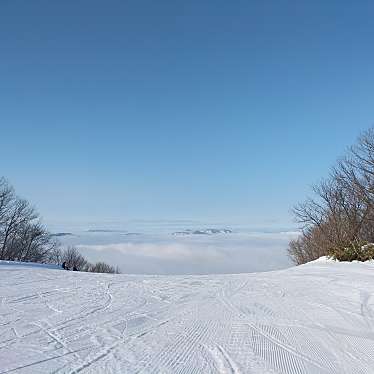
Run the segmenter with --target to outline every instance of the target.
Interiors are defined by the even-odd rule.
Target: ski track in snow
[[[28,266],[0,264],[0,374],[11,373],[171,373],[192,374],[209,373],[232,374],[304,374],[316,373],[327,374],[374,373],[374,263],[337,263],[318,261],[306,265],[275,272],[232,275],[186,276],[149,276],[107,275],[72,272]]]

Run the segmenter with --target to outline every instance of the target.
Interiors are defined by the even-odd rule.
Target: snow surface
[[[53,264],[46,264],[31,262],[26,262],[10,261],[0,260],[0,266],[2,265],[22,267],[42,268],[47,269],[56,269],[63,270],[61,266]]]
[[[107,275],[73,272],[3,263],[0,267],[0,373],[235,373],[298,373],[374,373],[374,263],[338,263],[322,259],[306,265],[279,271],[236,275],[170,276]]]

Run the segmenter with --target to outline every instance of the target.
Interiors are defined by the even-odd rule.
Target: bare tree
[[[30,261],[44,263],[46,262],[58,264],[65,262],[68,268],[84,271],[90,271],[108,273],[119,273],[119,269],[111,266],[102,262],[99,262],[93,265],[89,264],[76,248],[72,247],[62,250],[59,243],[52,237],[46,228],[41,222],[39,214],[36,211],[27,201],[18,197],[12,187],[5,178],[0,177],[0,260],[7,260]]]
[[[14,190],[4,178],[0,178],[0,259],[43,262],[47,261],[49,252],[55,245],[46,228],[40,222],[39,215],[31,205],[25,200],[20,198],[16,195]]]
[[[91,272],[102,273],[119,273],[119,269],[107,264],[103,262],[97,262],[89,268],[90,273]]]
[[[6,221],[9,213],[10,206],[12,202],[15,198],[14,190],[13,189],[3,177],[0,177],[0,227],[5,224]]]
[[[63,252],[58,241],[53,240],[52,243],[52,247],[50,251],[49,252],[47,260],[50,263],[54,264],[61,265],[63,261],[62,260]]]
[[[87,261],[79,252],[76,247],[70,247],[66,249],[65,250],[62,255],[62,262],[65,262],[67,267],[70,269],[75,269],[84,271],[87,265]]]
[[[29,205],[27,201],[16,198],[11,203],[8,208],[7,214],[5,215],[0,236],[2,240],[1,239],[0,254],[0,259],[9,259],[9,254],[7,250],[8,249],[8,245],[17,234],[20,229],[29,222],[33,221],[37,216],[33,208]]]
[[[327,254],[332,248],[342,248],[353,243],[368,242],[374,241],[374,126],[361,136],[356,144],[350,148],[346,156],[338,161],[337,165],[332,169],[328,178],[315,185],[313,189],[314,196],[299,204],[293,210],[296,221],[301,225],[302,234],[297,240],[291,241],[288,250],[290,257],[298,264],[306,262]]]

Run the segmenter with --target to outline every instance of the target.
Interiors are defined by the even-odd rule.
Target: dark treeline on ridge
[[[301,225],[302,233],[299,238],[290,242],[288,252],[295,264],[302,264],[326,255],[339,259],[351,261],[372,259],[374,255],[374,246],[370,243],[374,243],[374,126],[360,136],[357,141],[337,163],[331,170],[329,176],[313,187],[313,196],[296,206],[293,210],[296,220]]]
[[[32,207],[28,201],[17,196],[14,189],[4,177],[0,177],[0,260],[20,261],[27,262],[48,263],[60,265],[65,262],[67,268],[82,271],[109,273],[118,273],[119,270],[109,265],[102,262],[91,264],[82,256],[76,248],[72,247],[64,249],[62,248],[56,238],[52,236],[41,222],[40,216],[33,206]]]

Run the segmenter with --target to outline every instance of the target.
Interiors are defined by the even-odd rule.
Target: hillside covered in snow
[[[320,260],[303,266],[273,272],[232,275],[188,276],[138,276],[83,273],[5,263],[0,263],[0,373],[237,373],[285,373],[289,374],[316,373],[374,373],[374,263],[337,263]]]

